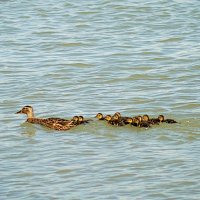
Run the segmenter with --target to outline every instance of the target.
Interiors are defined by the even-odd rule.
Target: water
[[[199,41],[200,27],[199,23],[200,15],[200,2],[183,0],[165,1],[132,1],[128,0],[120,1],[101,0],[93,1],[77,1],[69,2],[62,0],[36,1],[0,1],[0,85],[1,98],[0,103],[1,114],[0,155],[0,199],[133,199],[194,199],[200,199],[200,174],[199,167],[200,125],[199,121],[200,115],[200,82]],[[86,117],[92,117],[99,112],[110,114],[118,111],[125,115],[148,114],[153,117],[162,114],[181,122],[173,125],[164,124],[147,129],[149,130],[130,127],[112,127],[102,122],[95,121],[85,126],[80,126],[65,132],[59,132],[34,125],[24,123],[26,117],[13,114],[25,105],[32,105],[37,116],[42,117],[54,116],[67,118],[80,114]]]

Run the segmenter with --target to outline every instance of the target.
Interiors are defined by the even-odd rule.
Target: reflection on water
[[[38,127],[35,127],[32,125],[26,122],[22,124],[21,123],[22,130],[21,134],[25,136],[31,137],[35,136],[36,132],[36,128]]]

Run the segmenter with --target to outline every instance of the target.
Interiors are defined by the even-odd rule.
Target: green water
[[[39,199],[43,200],[48,199],[137,199],[167,200],[184,199],[200,200],[200,172],[199,168],[200,124],[200,63],[199,59],[200,47],[200,2],[196,0],[153,1],[132,1],[128,0],[118,1],[102,0],[76,1],[70,2],[62,0],[54,1],[40,1],[9,0],[0,2],[0,95],[1,122],[0,147],[0,199]],[[148,114],[153,117],[163,113],[166,117],[177,119],[178,124],[164,124],[147,129],[142,129],[131,127],[112,127],[103,122],[94,121],[84,126],[80,126],[65,132],[58,132],[35,125],[24,123],[26,117],[13,114],[25,105],[33,105],[37,117],[46,117],[53,116],[70,118],[75,115],[81,115],[92,118],[99,112],[110,114],[118,111],[129,116]]]

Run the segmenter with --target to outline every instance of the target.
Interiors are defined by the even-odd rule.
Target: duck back
[[[52,129],[59,130],[68,130],[73,127],[74,127],[74,125],[72,121],[56,118],[49,118],[45,119],[39,118],[29,118],[28,117],[27,122],[35,124],[39,124]]]

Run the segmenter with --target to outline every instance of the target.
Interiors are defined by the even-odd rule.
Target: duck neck
[[[35,116],[34,117],[34,112],[32,111],[33,112],[28,112],[27,115],[28,120],[30,118],[34,118]]]

